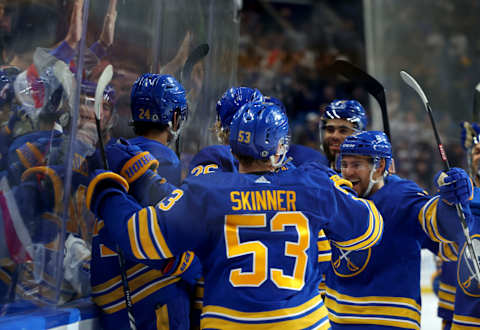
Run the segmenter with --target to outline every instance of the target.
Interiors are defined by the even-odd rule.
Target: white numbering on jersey
[[[308,256],[306,252],[310,245],[310,233],[308,220],[302,212],[277,212],[271,220],[271,231],[274,232],[284,231],[287,226],[294,226],[298,234],[298,238],[297,242],[285,241],[284,255],[296,258],[292,275],[285,275],[284,269],[268,268],[268,248],[260,241],[250,241],[241,243],[239,232],[242,228],[262,228],[266,227],[266,214],[254,214],[226,215],[224,230],[226,246],[226,253],[228,258],[232,258],[244,255],[253,254],[253,263],[251,272],[245,272],[238,268],[230,270],[230,283],[235,287],[258,287],[267,280],[268,270],[270,277],[277,287],[286,289],[301,290],[305,283],[305,273],[308,260]]]

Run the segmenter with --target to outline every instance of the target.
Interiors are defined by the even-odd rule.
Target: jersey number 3
[[[250,241],[241,243],[239,232],[242,228],[262,228],[266,227],[266,214],[256,214],[226,215],[224,231],[225,231],[226,251],[228,259],[250,254],[253,254],[253,261],[252,272],[244,272],[239,268],[230,270],[230,283],[235,287],[257,287],[264,283],[267,279],[268,273],[271,281],[279,288],[295,290],[301,290],[305,283],[305,273],[308,260],[308,256],[306,252],[310,245],[310,233],[308,219],[300,212],[277,212],[270,221],[271,226],[272,236],[276,232],[284,231],[286,226],[294,226],[298,235],[298,240],[295,242],[286,241],[284,253],[287,256],[296,258],[292,275],[285,275],[283,269],[273,268],[269,269],[268,262],[268,248],[260,241]]]

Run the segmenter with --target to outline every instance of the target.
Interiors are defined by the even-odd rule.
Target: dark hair
[[[268,158],[260,159],[256,159],[250,156],[247,156],[235,154],[234,155],[239,161],[241,163],[244,165],[249,166],[256,162],[260,162],[264,163],[269,161],[269,159]]]
[[[164,124],[149,122],[131,122],[130,126],[133,126],[134,134],[138,136],[144,136],[153,131],[155,131],[159,133],[161,133],[168,129],[168,125]]]

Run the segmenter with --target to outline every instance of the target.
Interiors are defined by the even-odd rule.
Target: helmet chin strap
[[[361,197],[367,198],[370,194],[371,190],[372,190],[373,186],[379,182],[379,180],[375,180],[373,179],[373,175],[376,169],[376,166],[372,166],[372,168],[369,175],[369,184],[365,192],[366,193],[363,193]]]

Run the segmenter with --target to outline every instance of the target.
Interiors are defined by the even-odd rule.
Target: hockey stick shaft
[[[102,73],[97,83],[95,95],[95,101],[94,105],[96,126],[98,137],[100,150],[105,170],[110,170],[106,156],[101,128],[101,113],[103,98],[103,94],[106,87],[113,77],[113,67],[109,64]],[[123,252],[118,244],[116,244],[116,249],[117,251],[123,290],[129,323],[131,330],[136,330],[136,323],[133,312],[133,305],[126,272],[125,259]]]
[[[432,110],[424,92],[414,78],[404,71],[402,70],[400,74],[405,83],[415,90],[422,100],[427,111],[429,116],[434,133],[439,152],[443,162],[444,170],[447,171],[450,169],[450,165],[436,126]],[[469,253],[472,258],[478,282],[480,280],[480,266],[478,258],[473,246],[469,230],[467,225],[464,211],[462,205],[459,203],[455,204],[467,245],[467,249]]]

